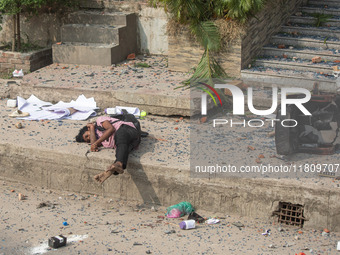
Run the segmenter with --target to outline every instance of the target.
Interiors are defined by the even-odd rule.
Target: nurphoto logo
[[[286,117],[287,113],[287,105],[295,105],[304,115],[308,116],[313,115],[302,105],[308,102],[311,98],[311,93],[307,89],[301,88],[281,88],[281,115]],[[216,84],[212,87],[206,84],[203,84],[208,88],[216,95],[220,102],[222,107],[222,102],[215,89],[215,88],[222,89],[229,89],[232,95],[233,101],[233,115],[245,115],[245,96],[242,90],[238,87],[234,85],[228,84]],[[272,104],[270,108],[265,110],[261,110],[255,109],[253,101],[253,88],[248,86],[247,93],[247,104],[249,111],[255,115],[264,116],[272,114],[276,111],[278,104],[278,97],[279,95],[277,86],[272,88]],[[216,101],[213,96],[211,92],[206,89],[200,87],[198,88],[204,91],[201,96],[201,115],[207,115],[207,95],[209,94],[212,99],[217,106]],[[297,125],[297,121],[293,119],[286,119],[282,120],[274,119],[270,119],[265,121],[271,121],[273,127],[275,122],[280,121],[282,126],[289,127],[293,127]],[[264,121],[260,119],[253,119],[248,121],[248,126],[253,127],[261,127],[264,125]],[[220,119],[213,119],[213,126],[220,125],[225,125],[229,122],[232,128],[233,122],[232,120]],[[288,98],[288,94],[295,94],[297,93],[305,95],[305,97],[299,98]],[[244,122],[233,123],[235,124],[246,126],[245,119]]]

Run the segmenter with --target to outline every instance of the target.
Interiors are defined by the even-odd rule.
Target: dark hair
[[[78,134],[75,138],[77,143],[78,142],[85,142],[84,138],[83,140],[83,135],[87,130],[88,132],[88,130],[87,126],[84,126],[84,127],[80,129]]]

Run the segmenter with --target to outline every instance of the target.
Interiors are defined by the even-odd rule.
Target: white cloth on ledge
[[[83,95],[79,96],[76,101],[72,100],[71,102],[67,103],[60,101],[56,104],[53,105],[52,103],[40,100],[36,96],[32,95],[26,100],[23,98],[18,96],[17,99],[18,110],[20,110],[23,112],[27,112],[31,115],[27,117],[20,117],[20,119],[31,120],[52,120],[57,119],[85,120],[92,116],[96,116],[96,109],[98,109],[95,101],[93,97],[87,98]],[[73,108],[78,111],[70,115],[68,108]]]

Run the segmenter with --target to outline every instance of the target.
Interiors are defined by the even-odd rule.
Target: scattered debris
[[[15,125],[16,128],[18,129],[22,129],[23,127],[22,123],[21,122],[17,122]]]
[[[14,108],[17,106],[17,100],[13,99],[8,99],[7,102],[7,107]]]
[[[127,60],[134,60],[136,57],[135,53],[132,53],[127,56]]]
[[[265,236],[270,236],[271,233],[269,232],[272,230],[268,229],[266,230],[264,230],[266,231],[261,234]]]
[[[242,230],[243,227],[245,227],[243,223],[242,225],[242,223],[238,221],[239,222],[235,222],[231,224],[239,228],[239,230]]]
[[[250,150],[254,151],[255,149],[255,147],[249,145],[247,148],[249,152],[249,150]]]
[[[182,221],[179,225],[181,229],[185,230],[190,229],[194,229],[195,227],[195,220],[184,220],[186,221]]]
[[[21,193],[19,193],[18,196],[19,201],[25,200],[26,198],[26,196]]]
[[[272,131],[267,133],[267,137],[274,137],[275,135],[275,131]]]
[[[48,239],[48,246],[54,249],[60,248],[61,247],[66,246],[67,238],[62,235],[57,235],[59,236],[55,236]]]
[[[313,57],[312,59],[312,63],[320,63],[322,60],[322,58],[320,57]]]
[[[206,219],[206,224],[216,224],[220,222],[220,220],[216,218],[211,218],[207,220]]]

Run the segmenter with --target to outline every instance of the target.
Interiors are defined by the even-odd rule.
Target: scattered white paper
[[[30,113],[30,116],[26,117],[21,117],[18,119],[33,120],[45,120],[62,119],[81,120],[85,120],[91,116],[96,116],[95,110],[98,109],[95,101],[93,97],[88,99],[83,95],[79,96],[76,101],[72,100],[71,102],[67,103],[61,101],[54,105],[52,103],[40,100],[40,99],[33,95],[32,95],[26,100],[21,97],[17,96],[18,108],[19,110]],[[78,111],[71,115],[70,115],[68,108],[73,108]]]

